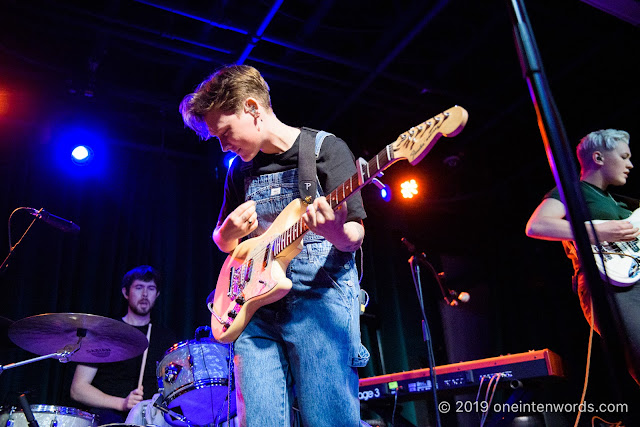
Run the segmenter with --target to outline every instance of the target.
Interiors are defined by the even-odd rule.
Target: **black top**
[[[291,148],[282,154],[266,154],[260,151],[251,162],[243,162],[238,156],[227,173],[224,203],[219,215],[218,224],[222,224],[226,217],[238,206],[245,201],[244,176],[256,176],[280,172],[297,168],[300,136],[298,136]],[[324,195],[328,194],[356,173],[355,157],[343,140],[332,135],[328,135],[323,142],[316,162],[317,174]],[[347,202],[347,208],[348,212],[346,221],[358,221],[367,217],[360,192],[356,192]]]
[[[91,384],[106,394],[119,397],[126,397],[132,390],[136,390],[142,363],[142,354],[134,358],[118,362],[95,364],[86,364],[99,369],[98,370]],[[165,352],[171,348],[176,342],[176,335],[173,331],[152,322],[150,342],[143,379],[144,399],[151,399],[154,394],[159,392],[158,381],[156,375],[157,364],[161,362]],[[133,326],[146,335],[148,330],[148,325],[143,326]],[[126,416],[127,412],[121,412],[120,415]]]

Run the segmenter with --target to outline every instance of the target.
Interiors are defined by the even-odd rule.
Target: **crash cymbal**
[[[13,342],[9,339],[8,334],[8,330],[10,326],[15,322],[7,318],[0,316],[0,350],[2,350],[16,347]]]
[[[48,313],[25,318],[14,322],[9,328],[9,338],[17,345],[23,349],[39,355],[45,355],[55,353],[78,343],[79,337],[83,336],[79,350],[69,357],[69,361],[88,363],[97,363],[114,362],[129,359],[142,354],[148,345],[147,337],[138,329],[121,321],[91,314],[73,313]]]

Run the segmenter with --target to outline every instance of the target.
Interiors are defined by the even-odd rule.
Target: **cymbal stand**
[[[19,362],[12,363],[7,365],[0,365],[0,375],[4,371],[47,359],[58,359],[62,363],[67,363],[72,355],[76,353],[80,349],[82,340],[86,335],[87,330],[79,327],[77,333],[79,338],[77,343],[68,345],[57,352],[29,359]]]

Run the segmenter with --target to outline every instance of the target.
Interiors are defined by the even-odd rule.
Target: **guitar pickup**
[[[254,262],[253,259],[250,259],[246,267],[245,273],[244,276],[244,281],[245,283],[250,281],[253,267]]]
[[[229,279],[229,286],[227,295],[230,299],[232,297],[232,293],[234,281],[234,275],[235,271],[234,267],[231,266],[230,268]]]

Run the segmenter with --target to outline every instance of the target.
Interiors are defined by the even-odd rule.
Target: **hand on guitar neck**
[[[329,204],[325,197],[318,197],[309,205],[302,217],[309,230],[324,237],[330,242],[339,250],[345,252],[351,252],[357,250],[360,246],[364,238],[364,227],[359,222],[345,222],[347,215],[346,202],[334,211]]]

